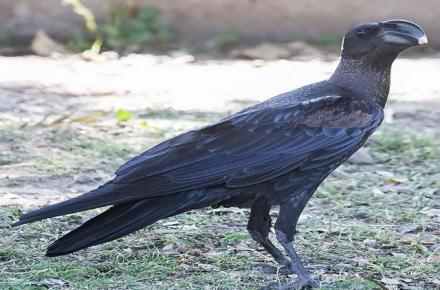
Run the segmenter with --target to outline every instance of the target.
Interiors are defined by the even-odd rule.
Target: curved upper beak
[[[428,43],[426,34],[422,28],[416,24],[409,21],[403,20],[390,20],[379,23],[379,27],[381,28],[381,32],[377,35],[386,43],[402,46],[415,46],[424,44]]]

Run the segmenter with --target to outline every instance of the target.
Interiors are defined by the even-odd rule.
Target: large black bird
[[[355,26],[345,35],[339,66],[330,78],[275,97],[243,110],[212,125],[188,132],[165,141],[127,162],[116,171],[115,178],[96,189],[75,198],[34,211],[23,215],[15,225],[19,225],[66,214],[112,205],[112,207],[54,242],[47,250],[47,256],[59,256],[116,239],[138,230],[159,220],[191,210],[211,206],[251,208],[248,229],[252,237],[268,251],[287,273],[295,273],[300,278],[289,285],[297,287],[312,284],[312,280],[300,261],[292,244],[298,219],[309,199],[322,181],[360,147],[382,122],[383,110],[389,92],[391,66],[398,54],[409,47],[427,43],[427,38],[423,30],[415,24],[405,20],[392,20],[378,23],[368,23]],[[279,215],[274,227],[277,239],[286,251],[287,257],[268,239],[271,223],[269,211],[273,205],[280,205]]]

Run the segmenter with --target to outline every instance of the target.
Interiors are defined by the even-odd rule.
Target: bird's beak
[[[379,27],[383,30],[377,35],[383,42],[394,45],[405,46],[415,46],[424,44],[428,43],[426,34],[422,28],[416,24],[405,20],[390,20],[379,23]]]

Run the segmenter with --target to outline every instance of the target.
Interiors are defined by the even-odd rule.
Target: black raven
[[[272,98],[243,110],[214,124],[182,134],[163,142],[132,159],[117,169],[114,179],[91,191],[75,198],[22,215],[15,225],[19,225],[66,214],[112,205],[112,207],[59,239],[49,246],[46,256],[59,256],[116,239],[138,230],[159,220],[188,211],[209,206],[251,208],[248,230],[251,236],[269,252],[277,262],[283,265],[286,273],[296,273],[299,278],[289,286],[298,287],[312,284],[312,280],[300,261],[292,244],[298,219],[309,199],[322,181],[360,147],[381,123],[383,118],[383,109],[389,92],[391,65],[400,52],[411,46],[416,46],[427,42],[426,33],[416,24],[402,20],[391,20],[378,23],[367,23],[354,26],[345,36],[342,47],[341,60],[334,74],[327,80],[302,87],[298,89]],[[275,224],[276,238],[286,251],[287,257],[269,240],[268,235],[271,225],[269,211],[273,205],[280,205],[279,215]]]

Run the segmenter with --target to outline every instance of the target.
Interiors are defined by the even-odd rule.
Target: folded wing
[[[275,178],[295,169],[319,167],[339,160],[345,155],[356,150],[381,122],[383,117],[382,108],[376,105],[340,96],[331,95],[289,106],[249,110],[232,116],[212,125],[174,137],[154,147],[129,161],[118,169],[114,179],[103,186],[76,198],[38,210],[22,217],[22,223],[58,215],[158,196],[167,195],[189,190],[214,186],[237,187],[244,187],[264,182]]]

